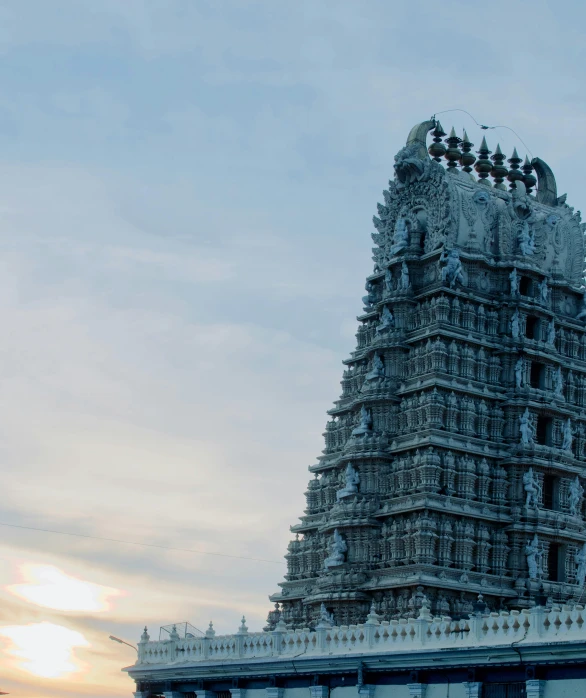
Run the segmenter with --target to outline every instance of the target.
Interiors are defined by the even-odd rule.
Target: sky
[[[244,613],[250,630],[261,630],[281,576],[290,527],[303,512],[308,469],[322,449],[326,412],[339,395],[343,359],[352,351],[365,278],[371,271],[371,218],[393,171],[393,159],[413,125],[449,108],[466,110],[481,124],[509,126],[484,132],[462,111],[439,115],[445,128],[466,129],[477,147],[483,134],[510,157],[513,146],[544,159],[556,173],[559,191],[579,210],[584,196],[583,153],[586,145],[583,29],[586,13],[583,3],[510,0],[419,2],[300,0],[0,0],[0,492],[0,689],[23,698],[103,698],[131,696],[134,684],[119,670],[135,661],[133,649],[107,640],[110,633],[136,644],[145,624],[155,639],[161,625],[187,620],[204,630],[211,619],[218,634],[235,632]],[[159,548],[96,540],[91,536],[148,544]],[[34,531],[29,528],[75,533],[79,537]]]

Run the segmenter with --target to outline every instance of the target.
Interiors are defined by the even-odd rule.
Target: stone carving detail
[[[529,576],[530,579],[536,580],[542,575],[542,568],[543,548],[539,542],[537,534],[535,534],[533,538],[525,547],[525,551]]]
[[[563,429],[562,431],[563,435],[562,450],[567,451],[571,451],[573,442],[573,432],[570,417],[564,423]]]
[[[443,264],[442,271],[442,281],[449,284],[450,288],[454,288],[459,282],[462,286],[464,282],[463,269],[458,250],[454,248],[449,251],[449,252],[444,248],[440,257],[440,264]]]
[[[415,618],[422,610],[427,597],[432,615],[467,615],[481,592],[489,609],[520,607],[542,577],[555,603],[565,603],[584,576],[582,520],[584,488],[576,473],[586,466],[586,300],[581,291],[584,242],[581,218],[563,202],[528,195],[520,179],[513,190],[483,186],[429,159],[418,140],[397,155],[395,173],[374,220],[374,271],[368,278],[356,346],[345,363],[341,395],[332,408],[325,430],[325,448],[311,468],[318,476],[307,485],[307,506],[287,551],[287,575],[273,600],[282,604],[279,620],[298,628],[317,624],[333,612],[338,624],[363,624],[372,604],[380,619]],[[558,555],[568,579],[563,584],[547,579],[552,555]],[[551,531],[562,531],[564,544],[557,549]],[[324,614],[320,608],[323,598],[331,599]],[[426,580],[419,590],[417,579]]]
[[[391,249],[391,254],[396,255],[409,245],[409,231],[407,225],[405,216],[399,216],[397,220],[394,231],[393,242]]]
[[[578,475],[571,482],[568,489],[568,506],[570,514],[575,516],[580,514],[581,510],[584,492],[584,489],[581,484]]]
[[[585,585],[586,579],[586,543],[584,543],[577,553],[575,557],[576,565],[576,581],[579,586],[582,587]]]
[[[359,475],[350,462],[346,465],[345,478],[345,484],[343,488],[336,493],[337,502],[345,498],[357,493],[360,480]]]
[[[523,486],[526,493],[526,497],[525,506],[528,508],[538,508],[542,495],[542,489],[538,479],[535,475],[533,468],[530,468],[523,476]]]
[[[521,416],[519,418],[519,424],[520,440],[522,445],[527,446],[533,444],[536,433],[535,427],[528,409],[527,407]]]
[[[330,555],[324,560],[324,565],[326,569],[337,567],[345,563],[345,556],[348,550],[347,545],[342,536],[336,528],[335,530],[329,547]]]

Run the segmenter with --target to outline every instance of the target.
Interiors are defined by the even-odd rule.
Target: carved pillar
[[[481,698],[482,692],[482,682],[468,682],[463,684],[466,692],[465,694],[465,698]]]
[[[537,679],[527,679],[526,682],[526,698],[543,698],[546,681]]]

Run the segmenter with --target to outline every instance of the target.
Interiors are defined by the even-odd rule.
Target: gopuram
[[[586,472],[586,316],[584,223],[558,192],[553,172],[543,159],[504,155],[498,144],[491,153],[484,137],[476,154],[467,135],[446,134],[434,118],[415,126],[395,158],[394,175],[374,218],[374,271],[367,278],[355,349],[345,362],[341,396],[329,413],[324,450],[311,469],[306,508],[286,555],[288,568],[263,633],[249,633],[244,620],[236,635],[217,637],[211,626],[203,638],[181,637],[175,627],[167,638],[152,642],[145,629],[136,666],[126,669],[136,681],[138,698],[224,695],[261,690],[269,698],[283,698],[284,691],[309,686],[312,698],[327,698],[332,688],[372,695],[395,683],[395,694],[423,698],[428,684],[458,683],[457,697],[542,698],[546,679],[586,689],[586,615],[582,605],[586,574],[586,532],[583,501]],[[516,667],[491,673],[485,666]]]

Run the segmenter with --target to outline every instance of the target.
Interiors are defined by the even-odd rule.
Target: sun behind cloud
[[[34,675],[47,678],[57,678],[83,669],[74,659],[73,650],[77,647],[86,647],[90,644],[81,633],[49,622],[42,622],[16,626],[6,626],[0,629],[0,637],[5,637],[11,642],[7,650],[7,655],[16,659],[17,667]]]
[[[6,591],[22,599],[43,607],[61,611],[80,612],[100,612],[109,610],[111,606],[110,598],[123,595],[121,590],[89,582],[69,575],[56,567],[50,565],[26,563],[19,567],[22,583],[5,586]]]

